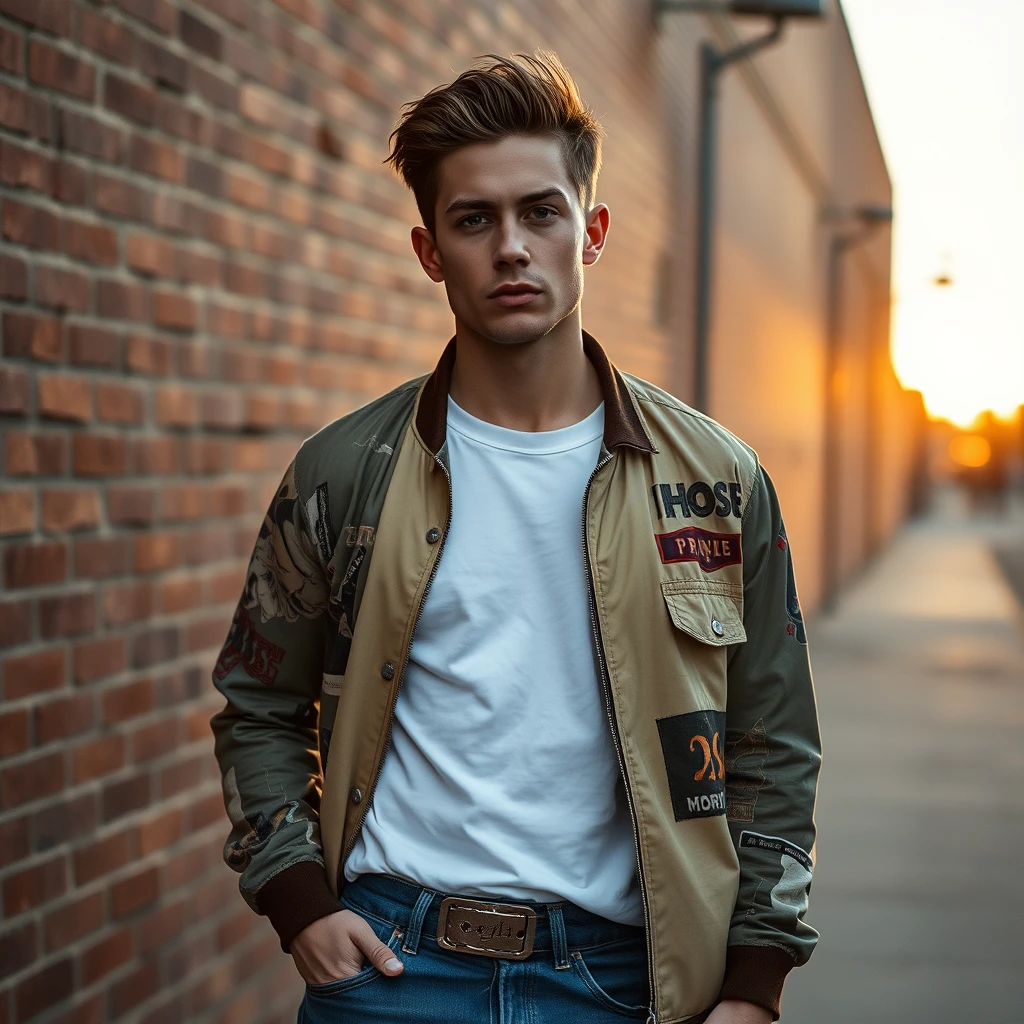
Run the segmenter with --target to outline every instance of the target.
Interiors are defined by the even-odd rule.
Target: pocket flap
[[[733,583],[699,580],[662,581],[661,586],[670,617],[677,628],[703,643],[716,646],[723,646],[745,642],[747,638],[742,619],[742,587]]]

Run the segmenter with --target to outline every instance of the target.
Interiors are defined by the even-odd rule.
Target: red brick
[[[187,84],[188,63],[185,59],[162,46],[148,40],[140,40],[139,49],[139,68],[142,73],[156,82],[178,92],[184,92]]]
[[[123,161],[125,149],[124,132],[119,128],[99,119],[80,112],[63,109],[59,112],[58,125],[62,147],[69,152],[93,158],[108,163],[117,164]]]
[[[79,7],[77,39],[84,47],[100,54],[115,62],[127,65],[132,64],[134,36],[125,26],[116,24],[103,15],[95,13],[84,7]]]
[[[48,802],[31,816],[34,847],[39,853],[93,834],[98,824],[98,800],[95,793],[87,792],[71,798]]]
[[[97,211],[130,220],[150,220],[153,212],[153,197],[150,191],[124,179],[116,178],[97,172],[94,178],[94,204]]]
[[[125,749],[124,738],[119,734],[107,734],[86,741],[71,751],[71,776],[75,785],[110,774],[123,767],[125,760]]]
[[[128,14],[143,21],[165,35],[173,34],[176,22],[175,15],[175,8],[164,0],[117,0],[117,5]]]
[[[90,172],[78,165],[66,160],[61,160],[56,163],[54,170],[52,196],[60,202],[80,206],[85,205],[89,200],[89,192]]]
[[[104,922],[104,893],[97,892],[52,911],[45,918],[43,923],[46,951],[51,952],[61,948],[89,934],[99,931]],[[75,877],[79,885],[83,884],[81,878]]]
[[[66,672],[66,657],[63,648],[53,648],[27,655],[7,658],[4,663],[4,697],[8,700],[15,700],[37,693],[59,688],[64,684]]]
[[[35,503],[33,493],[29,490],[8,490],[0,492],[0,535],[10,535],[30,532],[35,529],[36,520]]]
[[[56,597],[39,599],[40,632],[44,638],[67,637],[92,631],[96,624],[96,599],[94,593],[66,593]]]
[[[60,223],[59,218],[49,211],[42,208],[7,199],[3,203],[1,213],[3,237],[12,243],[52,251],[59,250]]]
[[[35,299],[38,304],[57,309],[83,312],[88,309],[89,303],[90,282],[87,276],[78,272],[50,266],[38,266],[35,273]]]
[[[155,520],[158,494],[152,487],[109,487],[107,494],[107,509],[110,522],[119,525],[149,525]]]
[[[158,325],[173,330],[179,330],[190,331],[195,329],[197,320],[196,304],[189,296],[181,293],[159,292],[154,295],[154,319]]]
[[[93,699],[91,694],[74,694],[67,697],[61,697],[36,706],[34,710],[35,734],[37,745],[42,745],[59,739],[63,739],[89,729],[93,727]]]
[[[171,809],[139,824],[138,831],[139,857],[145,857],[152,853],[169,848],[185,834],[184,815],[180,809]]]
[[[0,83],[0,124],[14,131],[34,136],[44,141],[49,141],[52,135],[50,106],[44,99],[4,83]]]
[[[93,100],[95,93],[95,70],[89,65],[71,55],[39,41],[31,41],[29,48],[29,78],[33,83],[61,91],[84,100]]]
[[[73,677],[76,684],[90,683],[119,673],[126,668],[126,643],[123,637],[114,636],[95,639],[76,644],[73,655]]]
[[[0,68],[18,76],[22,75],[23,67],[23,37],[19,34],[0,27]]]
[[[18,983],[14,989],[15,1019],[20,1022],[35,1018],[45,1010],[67,998],[72,994],[74,983],[74,965],[71,957],[48,965]]]
[[[22,147],[9,140],[0,140],[0,183],[10,186],[30,189],[47,195],[52,191],[54,176],[54,163],[44,155]]]
[[[104,724],[116,724],[144,714],[153,709],[155,702],[153,682],[149,679],[139,679],[125,685],[104,690],[101,697],[101,713]]]
[[[181,468],[181,442],[177,437],[163,437],[141,438],[136,440],[133,445],[133,472],[141,474],[170,474],[179,472]]]
[[[29,748],[29,715],[27,709],[23,708],[6,713],[0,713],[0,758],[9,757],[23,752]]]
[[[127,468],[127,446],[124,438],[116,435],[96,435],[76,434],[73,439],[73,470],[77,476],[102,476],[123,475]]]
[[[90,947],[81,954],[80,965],[82,986],[88,986],[131,960],[133,953],[133,944],[131,928],[123,928]]]
[[[188,282],[203,285],[209,288],[218,288],[222,285],[221,261],[218,257],[187,249],[179,249],[176,256],[176,267],[178,279]]]
[[[30,833],[29,824],[30,819],[28,815],[0,823],[0,868],[4,868],[28,857],[30,849],[29,837]],[[1,955],[0,962],[5,962]]]
[[[170,343],[162,339],[133,335],[127,339],[126,366],[130,371],[155,376],[166,376],[171,369],[172,361],[172,347]]]
[[[148,290],[141,286],[124,282],[100,280],[97,284],[97,312],[104,317],[121,320],[146,321],[149,317],[149,299]]]
[[[27,294],[27,265],[21,260],[11,256],[0,254],[0,298],[6,298],[16,301],[23,301]],[[0,93],[2,93],[2,85],[0,85]],[[2,102],[2,95],[0,95],[0,102]]]
[[[109,822],[138,811],[152,802],[152,790],[150,777],[145,774],[109,783],[104,787],[102,794],[103,820]]]
[[[104,592],[102,600],[104,621],[109,626],[116,627],[151,618],[154,610],[154,589],[152,583],[131,581],[126,583],[109,585]]]
[[[49,362],[59,362],[63,355],[63,344],[60,319],[51,317],[5,313],[3,317],[3,348],[5,356],[28,358]]]
[[[128,385],[99,383],[96,390],[96,404],[97,416],[100,421],[127,424],[139,424],[144,420],[145,400],[142,390]]]
[[[147,573],[160,571],[175,567],[180,561],[178,535],[173,533],[156,533],[149,532],[139,535],[134,541],[134,568],[137,573]]]
[[[221,647],[230,623],[230,615],[216,615],[207,619],[189,624],[186,629],[186,650],[190,653],[208,650]]]
[[[113,1019],[120,1019],[132,1009],[160,991],[161,984],[159,963],[149,962],[141,964],[110,987],[110,1002]]]
[[[228,171],[225,176],[225,197],[230,201],[258,211],[271,212],[271,192],[266,183],[247,174],[233,171]]]
[[[21,431],[8,431],[4,437],[4,470],[8,476],[18,476],[61,475],[66,469],[66,440],[61,434],[31,434]]]
[[[25,643],[32,639],[32,610],[30,601],[10,601],[0,603],[0,648],[9,647]]]
[[[130,144],[128,162],[133,169],[141,173],[175,183],[183,182],[184,178],[184,160],[182,154],[172,146],[140,135],[133,135]]]
[[[198,420],[198,403],[197,396],[192,390],[175,386],[164,386],[157,389],[156,396],[156,417],[158,425],[173,427],[186,427],[195,425]]]
[[[74,548],[74,573],[77,578],[89,578],[93,579],[106,578],[123,574],[128,568],[128,543],[124,538],[88,538],[77,541]]]
[[[58,752],[44,755],[5,769],[0,777],[0,800],[5,810],[34,800],[41,800],[60,792],[65,783],[65,766],[63,753]]]
[[[199,485],[188,484],[184,485],[168,485],[165,489],[163,495],[163,518],[168,521],[198,519],[204,517],[208,511],[207,494],[206,489]]]
[[[174,258],[173,247],[167,242],[155,236],[133,233],[127,238],[126,258],[129,266],[138,273],[161,277],[172,277],[174,266]]]
[[[142,632],[135,637],[132,647],[132,664],[137,668],[145,668],[171,660],[179,655],[181,646],[178,627],[168,626]]]
[[[65,37],[70,36],[71,24],[71,5],[65,0],[2,0],[0,10],[9,17],[53,35]]]
[[[24,370],[16,369],[0,368],[0,414],[24,416],[29,410],[31,393],[31,385],[28,373]]]
[[[65,252],[73,258],[96,264],[111,265],[117,263],[118,253],[117,232],[103,225],[68,219],[65,222]]]
[[[173,903],[165,904],[153,909],[143,916],[140,925],[140,952],[144,955],[171,943],[185,928],[189,922],[189,905],[187,900],[179,900]],[[249,917],[256,917],[249,910]]]
[[[41,864],[9,876],[3,881],[3,901],[5,917],[12,917],[51,901],[62,895],[66,891],[67,883],[66,858],[62,855]]]
[[[106,108],[129,119],[148,126],[153,124],[155,113],[155,96],[152,89],[137,84],[110,72],[105,75],[104,102]]]
[[[160,894],[159,875],[157,868],[151,867],[132,876],[119,880],[110,887],[110,905],[112,917],[118,919],[133,913],[157,900]]]
[[[42,526],[46,532],[58,532],[95,527],[99,521],[99,496],[95,491],[87,490],[44,490],[42,496]]]
[[[68,329],[71,362],[78,366],[92,366],[113,369],[118,366],[120,359],[120,337],[111,331],[98,328],[76,325]]]
[[[58,542],[39,543],[13,546],[7,548],[4,553],[4,576],[5,586],[9,589],[23,587],[38,586],[60,582],[66,578],[66,546]]]
[[[166,719],[141,727],[132,734],[132,760],[136,763],[144,763],[165,756],[178,746],[179,734],[177,719]]]
[[[92,413],[92,401],[90,382],[81,378],[55,374],[47,376],[41,376],[38,380],[38,405],[40,414],[53,418],[83,421],[91,419]]]

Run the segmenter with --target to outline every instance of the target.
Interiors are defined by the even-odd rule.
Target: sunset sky
[[[1007,415],[1024,401],[1024,143],[1024,2],[1009,0],[843,0],[896,191],[894,363],[904,385],[922,390],[930,412],[965,425],[986,407]],[[939,289],[931,282],[940,272],[952,276],[953,286]]]

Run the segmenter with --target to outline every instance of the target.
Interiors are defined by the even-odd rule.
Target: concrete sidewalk
[[[791,974],[784,998],[784,1024],[944,1024],[948,1022],[1024,1024],[1024,616],[994,557],[993,548],[1024,551],[1024,516],[1020,508],[1003,519],[969,519],[949,495],[936,516],[906,528],[862,579],[851,587],[835,613],[810,625],[810,642],[822,724],[824,760],[819,797],[817,863],[808,919],[823,935],[810,965]]]

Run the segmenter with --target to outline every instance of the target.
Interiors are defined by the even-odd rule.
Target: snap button
[[[433,527],[428,530],[426,537],[427,543],[434,544],[439,540],[440,536],[439,528]]]
[[[363,796],[362,790],[356,787],[351,794],[351,801],[354,805],[358,805],[362,802]]]
[[[385,681],[390,681],[394,678],[395,668],[392,662],[386,661],[381,668],[381,675]]]
[[[712,619],[711,626],[714,633],[719,637],[723,636],[725,631],[722,623],[716,619]]]

